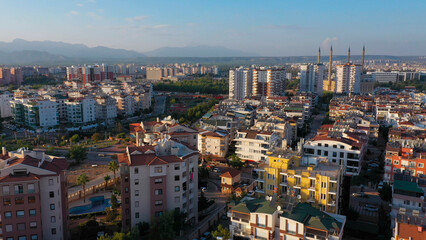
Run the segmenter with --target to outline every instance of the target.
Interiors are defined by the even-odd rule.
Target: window
[[[30,217],[31,216],[35,216],[36,214],[36,210],[34,209],[30,209],[29,212]]]
[[[179,203],[180,201],[180,197],[175,197],[175,203]]]
[[[19,210],[17,211],[16,212],[16,216],[19,217],[25,217],[25,211],[23,210]]]
[[[155,173],[162,173],[162,167],[155,167],[154,170]]]
[[[29,225],[31,229],[36,228],[37,228],[37,222],[30,222]]]
[[[48,181],[48,185],[51,186],[54,184],[53,179],[49,179]]]
[[[6,232],[12,232],[13,228],[12,229],[12,225],[7,225],[5,226]]]
[[[139,201],[135,201],[135,207],[139,207]]]
[[[55,210],[55,204],[50,204],[50,210]]]
[[[35,188],[33,183],[31,183],[27,185],[28,191],[28,193],[34,193],[35,192]]]
[[[399,165],[399,160],[394,160],[394,165]]]
[[[139,212],[135,212],[135,218],[139,218]]]
[[[325,143],[325,147],[328,147],[330,145],[326,144]]]
[[[333,145],[333,148],[337,148],[337,145]]]
[[[139,183],[139,179],[135,179],[134,183],[135,181],[135,185],[138,185]]]
[[[342,149],[344,149],[344,146],[342,145],[339,147]]]
[[[38,240],[38,235],[31,235],[31,240]]]
[[[5,211],[5,215],[4,213],[6,219],[8,219],[12,218],[12,212],[10,211],[6,212]]]
[[[323,145],[320,143],[318,143],[318,146],[321,147]]]
[[[162,189],[155,189],[155,195],[162,195],[163,193]]]
[[[20,205],[24,204],[24,198],[22,197],[16,197],[15,199],[15,203],[16,205]]]
[[[410,205],[410,200],[404,200],[404,204],[406,205]]]
[[[125,189],[126,194],[127,193],[129,192],[129,188],[127,186]]]
[[[126,204],[129,204],[129,200],[130,202],[129,198],[126,198],[125,201]]]
[[[135,168],[134,171],[135,174],[138,174],[139,173],[138,168]]]
[[[163,179],[161,178],[157,178],[154,180],[155,184],[159,184],[163,182]]]
[[[156,211],[155,214],[156,217],[159,217],[163,215],[163,212],[161,211]]]
[[[418,166],[418,168],[424,168],[424,163],[419,163]]]
[[[174,167],[175,170],[179,170],[180,169],[180,165],[179,164],[175,164]]]
[[[13,186],[15,187],[15,194],[22,194],[23,192],[23,185],[20,184],[18,185]]]
[[[317,150],[317,155],[320,156],[321,156],[321,152],[323,152],[321,150]]]
[[[55,223],[56,221],[56,217],[55,216],[51,216],[51,223]]]
[[[20,231],[24,231],[26,228],[25,223],[18,223],[17,226],[17,230]]]
[[[180,190],[180,186],[175,186],[175,192],[179,192]]]
[[[35,203],[36,201],[35,196],[28,196],[28,203]]]
[[[344,158],[344,152],[340,152],[340,158]]]
[[[51,234],[54,235],[56,235],[56,228],[52,228],[51,230]]]
[[[14,240],[13,237],[7,237],[6,240]]]
[[[129,178],[127,177],[125,177],[125,182],[128,182],[129,180]]]
[[[175,175],[174,177],[175,181],[179,181],[180,180],[180,176],[179,175]]]
[[[18,240],[27,240],[26,236],[20,236],[19,235]]]
[[[163,201],[162,200],[158,200],[156,201],[155,202],[155,206],[159,206],[163,205]]]
[[[10,189],[9,186],[4,186],[2,187],[3,191],[3,195],[8,195],[10,193]]]
[[[328,156],[328,151],[324,151],[324,156]]]
[[[135,190],[135,196],[139,196],[139,190]]]
[[[337,152],[333,152],[332,155],[333,157],[337,157]]]
[[[54,198],[54,192],[52,191],[49,192],[49,197],[52,198]]]

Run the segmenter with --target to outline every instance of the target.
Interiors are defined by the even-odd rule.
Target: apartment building
[[[297,198],[302,202],[308,202],[317,205],[321,210],[332,213],[339,213],[341,187],[340,186],[343,180],[343,170],[341,166],[327,162],[326,158],[306,157],[302,158],[294,152],[288,151],[287,152],[279,151],[283,154],[274,153],[268,156],[269,164],[265,164],[256,169],[257,185],[257,192],[262,195],[267,195],[271,196],[275,194],[282,195],[290,195]]]
[[[280,138],[278,133],[274,132],[265,132],[253,130],[238,130],[235,140],[236,142],[236,155],[242,159],[247,161],[258,162],[267,161],[267,152],[272,150],[279,144]]]
[[[232,99],[243,100],[244,98],[251,97],[252,95],[253,80],[253,76],[252,69],[243,67],[239,67],[239,68],[229,70],[229,98]]]
[[[336,68],[336,75],[335,92],[338,93],[360,93],[361,75],[362,65],[353,64],[348,62],[349,63],[337,65]]]
[[[7,91],[0,93],[0,117],[3,118],[11,117],[12,115],[11,104],[10,102],[15,99],[14,98],[13,94]]]
[[[68,230],[68,211],[67,192],[65,171],[67,167],[67,163],[66,159],[43,154],[45,152],[39,152],[22,149],[12,152],[7,152],[3,147],[0,163],[0,201],[3,205],[0,209],[1,218],[0,239],[29,239],[34,240],[43,239],[62,240],[67,238]]]
[[[272,196],[265,199],[256,199],[246,200],[234,206],[229,210],[228,214],[231,218],[230,230],[232,239],[255,239],[270,240],[293,239],[324,239],[333,240],[342,239],[343,235],[343,231],[346,221],[346,217],[341,215],[325,213],[305,203],[297,203],[297,201],[286,199],[288,198],[274,199]]]
[[[327,158],[330,163],[336,163],[342,166],[345,170],[345,174],[350,176],[359,174],[361,169],[361,164],[365,153],[367,149],[367,135],[360,135],[351,133],[333,132],[329,132],[324,134],[320,134],[316,136],[311,140],[307,141],[303,146],[305,155],[310,156],[323,157]]]
[[[64,101],[67,107],[67,118],[69,123],[76,124],[84,124],[96,121],[96,102],[93,98],[87,97],[83,98],[70,98]]]
[[[300,84],[299,91],[302,92],[309,92],[319,94],[317,95],[322,96],[323,92],[324,69],[324,65],[319,63],[317,64],[304,64],[300,66]]]
[[[136,137],[136,145],[141,146],[145,144],[151,145],[152,144],[163,136],[167,135],[176,140],[187,144],[192,147],[197,148],[198,146],[198,131],[192,128],[185,126],[181,125],[175,120],[169,117],[160,121],[159,118],[155,121],[136,123],[132,123],[129,125],[130,133]]]
[[[188,214],[188,219],[195,225],[198,221],[198,158],[199,154],[197,150],[184,144],[163,137],[156,145],[149,145],[138,147],[128,147],[125,154],[118,155],[120,165],[122,196],[122,223],[124,229],[129,229],[139,223],[144,222],[149,222],[155,217],[159,217],[167,211],[171,211],[177,209]]]
[[[65,103],[66,98],[67,100],[67,96],[64,94],[56,94],[52,96],[48,94],[47,93],[44,97],[44,98],[57,103],[57,107],[58,115],[60,123],[65,123],[67,120],[67,106]]]
[[[119,115],[126,116],[132,116],[135,112],[135,100],[133,96],[131,95],[119,94],[117,95],[113,95],[112,97],[116,100],[117,108],[117,112]]]
[[[201,155],[210,155],[216,157],[225,157],[228,150],[229,145],[230,141],[228,132],[224,130],[219,130],[211,131],[203,130],[201,129],[198,135],[198,149]]]
[[[11,101],[12,116],[16,124],[33,129],[41,127],[42,128],[54,127],[59,125],[59,117],[57,107],[59,105],[55,102],[49,100],[21,99]]]
[[[98,96],[95,98],[96,104],[96,108],[95,106],[96,112],[96,120],[101,121],[103,121],[108,124],[114,124],[117,117],[117,111],[116,100],[108,95],[103,95],[105,96]]]
[[[394,173],[401,173],[404,171],[409,171],[413,177],[423,176],[426,172],[426,153],[419,149],[407,146],[405,147],[398,142],[389,142],[386,147],[385,166],[384,181],[389,182],[389,183],[394,181]]]

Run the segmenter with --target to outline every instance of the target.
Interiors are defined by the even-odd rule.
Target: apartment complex
[[[340,165],[328,163],[325,158],[300,157],[291,152],[284,152],[283,155],[277,153],[271,154],[268,158],[270,164],[265,164],[256,169],[257,177],[257,192],[262,195],[267,195],[271,196],[275,194],[282,195],[290,195],[297,198],[302,202],[308,202],[316,205],[322,210],[331,213],[339,213],[341,186],[343,178],[343,170]]]
[[[211,131],[203,130],[201,129],[199,134],[198,135],[198,149],[201,155],[210,155],[216,157],[225,157],[230,143],[229,135],[227,131],[223,130],[219,130]]]
[[[345,169],[345,174],[350,176],[359,174],[361,170],[361,164],[365,153],[367,149],[367,135],[359,135],[351,133],[333,132],[329,132],[324,134],[320,134],[316,136],[311,140],[307,141],[303,146],[305,155],[310,156],[323,157],[327,158],[330,163],[336,163]]]
[[[45,128],[50,127],[54,127],[59,125],[59,115],[57,109],[58,105],[56,102],[48,100],[32,100],[26,99],[22,100],[21,99],[17,100],[10,101],[11,107],[12,116],[17,124],[28,127],[34,129],[39,127],[43,127]]]
[[[248,161],[256,162],[267,161],[267,152],[270,151],[279,144],[280,136],[275,132],[265,132],[253,130],[239,130],[235,139],[236,143],[236,155],[242,159]]]
[[[290,201],[285,198],[275,199],[270,196],[265,199],[258,199],[246,200],[234,206],[229,210],[228,214],[231,218],[231,223],[230,227],[231,237],[235,239],[255,239],[270,240],[293,239],[320,239],[335,240],[342,239],[343,235],[343,231],[346,221],[346,217],[341,215],[325,213],[313,207],[306,203],[297,203],[297,201],[291,200]]]
[[[323,93],[324,68],[324,65],[320,63],[316,64],[305,64],[301,65],[300,70],[300,92],[310,92],[315,93],[321,96]]]
[[[361,76],[362,66],[357,64],[353,64],[348,62],[349,63],[341,64],[336,66],[336,75],[335,92],[338,93],[360,93]]]
[[[0,239],[29,239],[34,240],[43,239],[62,240],[67,238],[68,218],[68,212],[67,191],[65,171],[67,167],[67,159],[46,155],[42,152],[31,151],[24,149],[19,149],[13,152],[7,152],[3,147],[0,163],[0,201],[3,205],[0,209],[1,218]]]
[[[122,200],[122,223],[124,229],[129,229],[139,223],[146,222],[150,222],[152,218],[161,216],[167,211],[171,211],[177,209],[188,214],[188,219],[195,225],[198,221],[198,158],[199,154],[197,150],[184,144],[166,138],[162,138],[154,145],[149,145],[138,147],[128,147],[125,154],[118,155],[118,159],[120,164]]]
[[[65,101],[65,103],[67,107],[67,118],[69,123],[76,124],[83,124],[91,122],[94,122],[96,118],[96,101],[92,98],[70,98]]]
[[[248,68],[240,67],[238,68],[229,70],[229,98],[232,99],[243,100],[241,99],[247,98],[252,96],[253,78],[253,73],[252,69]]]
[[[11,117],[12,115],[11,107],[10,103],[13,99],[13,94],[7,91],[0,93],[0,117],[3,118]]]

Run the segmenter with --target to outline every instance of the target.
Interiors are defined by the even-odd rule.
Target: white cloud
[[[327,38],[323,40],[322,45],[321,43],[322,48],[329,48],[327,47],[331,46],[332,42],[338,41],[338,38],[336,37],[327,37]]]
[[[67,13],[66,16],[75,16],[79,15],[79,12],[77,11],[71,11]]]
[[[126,18],[126,21],[131,22],[135,22],[144,20],[148,18],[148,16],[134,16],[136,17]]]
[[[155,25],[147,28],[158,29],[162,29],[170,27],[170,25],[165,24],[161,24],[159,25]]]
[[[91,17],[96,20],[99,20],[103,18],[102,16],[97,14],[98,13],[93,12],[89,12],[86,14],[90,17]]]
[[[76,6],[79,7],[83,7],[85,5],[81,3],[77,3]]]

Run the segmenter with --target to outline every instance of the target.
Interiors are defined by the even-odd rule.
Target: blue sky
[[[408,55],[426,55],[426,16],[426,0],[399,1],[395,0],[345,0],[341,1],[299,0],[288,1],[212,0],[176,0],[172,1],[160,0],[145,1],[105,0],[83,0],[79,1],[67,0],[0,0],[0,16],[1,28],[0,41],[11,41],[16,38],[31,40],[46,40],[81,43],[91,46],[103,46],[128,49],[144,52],[161,47],[179,47],[197,45],[221,46],[266,56],[315,55],[320,45],[325,55],[331,43],[336,54],[346,54],[347,47],[351,46],[352,54],[361,54],[362,44],[366,44],[367,54]]]

